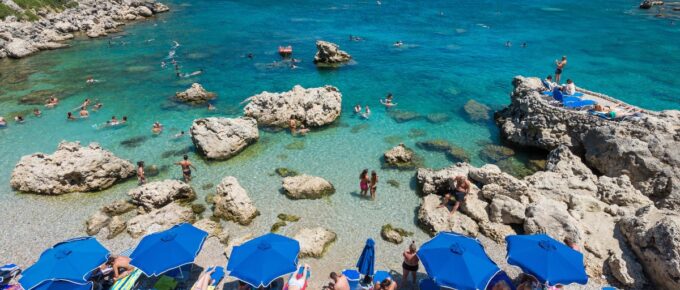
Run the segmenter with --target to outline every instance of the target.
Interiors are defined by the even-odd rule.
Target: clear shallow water
[[[366,237],[377,238],[379,248],[378,265],[399,270],[399,248],[380,241],[379,229],[386,222],[416,232],[415,240],[424,241],[427,237],[415,227],[414,213],[419,201],[411,186],[413,173],[379,169],[381,153],[402,141],[413,148],[418,140],[441,138],[468,150],[477,166],[484,163],[477,155],[483,143],[500,141],[493,122],[470,122],[461,106],[471,98],[498,110],[508,103],[513,75],[545,75],[553,72],[553,59],[567,54],[570,62],[562,78],[573,78],[576,84],[652,110],[680,109],[680,89],[675,78],[680,72],[680,25],[636,9],[637,1],[609,1],[605,4],[564,1],[383,1],[380,7],[372,1],[169,1],[173,11],[149,21],[125,27],[125,32],[108,39],[72,41],[72,48],[42,53],[24,60],[0,62],[0,115],[7,117],[36,106],[19,104],[23,97],[55,93],[63,100],[57,108],[45,111],[40,119],[29,117],[27,122],[0,130],[0,217],[3,229],[8,229],[0,247],[0,256],[22,263],[36,258],[40,250],[58,241],[82,233],[84,219],[107,201],[123,198],[136,181],[120,184],[105,192],[51,197],[17,194],[8,187],[11,170],[21,156],[35,152],[53,152],[59,140],[97,141],[120,157],[171,168],[150,180],[180,177],[179,169],[170,165],[181,157],[164,152],[188,148],[198,168],[193,184],[201,196],[213,191],[200,189],[207,183],[217,184],[226,175],[236,176],[248,191],[262,214],[249,229],[226,224],[235,235],[250,231],[260,234],[267,231],[280,212],[298,214],[304,219],[281,232],[292,235],[302,226],[324,225],[338,233],[338,241],[321,261],[313,261],[313,266],[328,268],[353,265]],[[297,139],[285,133],[261,132],[261,141],[237,157],[225,162],[205,162],[192,152],[190,138],[174,140],[170,137],[180,130],[187,130],[194,118],[206,116],[239,116],[241,100],[262,91],[288,91],[295,83],[308,87],[331,84],[343,91],[343,113],[337,125]],[[313,201],[290,201],[278,192],[281,180],[272,174],[275,167],[288,167],[305,173],[322,176],[334,183],[338,192],[329,199]],[[354,56],[355,63],[336,70],[317,70],[312,63],[316,38],[334,42]],[[168,99],[177,91],[185,89],[194,81],[219,94],[216,112],[176,104]],[[377,100],[392,91],[399,109],[423,114],[446,113],[450,121],[434,124],[422,119],[399,124],[387,115]],[[358,173],[364,168],[377,169],[381,178],[377,201],[371,202],[356,197]],[[185,73],[204,68],[204,74],[194,78],[177,80],[171,68],[160,70],[160,62],[167,54],[173,39],[182,44],[175,55]],[[104,109],[84,121],[66,122],[65,113],[88,97],[104,102]],[[298,69],[266,67],[278,58],[276,46],[293,44],[296,58],[303,60]],[[97,130],[93,125],[102,123],[113,115],[130,117],[127,127]],[[429,167],[443,167],[450,164],[443,154],[420,151]],[[350,112],[356,103],[372,106],[371,120],[361,120]],[[150,126],[156,120],[167,126],[162,136],[151,137]],[[147,138],[138,147],[123,146],[120,142],[139,135]],[[101,81],[94,86],[84,85],[88,74]],[[114,247],[131,246],[134,242],[119,238]],[[347,41],[350,33],[366,39],[360,43]],[[414,137],[411,129],[426,131],[426,136]],[[392,178],[401,185],[395,189],[385,183]],[[406,43],[402,49],[390,45],[399,39]],[[503,46],[508,39],[514,44],[510,49]],[[249,52],[255,54],[252,61],[243,56]],[[290,150],[303,142],[304,150]]]

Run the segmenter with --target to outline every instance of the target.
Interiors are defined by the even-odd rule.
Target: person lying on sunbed
[[[125,256],[111,255],[103,266],[99,268],[104,272],[106,271],[106,267],[112,269],[113,276],[113,280],[116,281],[121,279],[129,275],[135,268],[128,263],[132,260],[130,258]]]

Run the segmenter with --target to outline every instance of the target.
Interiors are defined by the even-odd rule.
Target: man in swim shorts
[[[555,77],[555,81],[558,85],[560,82],[560,78],[564,68],[566,66],[567,62],[567,57],[565,56],[563,56],[561,60],[555,60],[556,66]]]
[[[191,168],[196,169],[188,159],[188,155],[183,155],[183,160],[175,164],[181,166],[184,180],[188,184],[191,180]]]
[[[450,213],[453,215],[464,201],[466,197],[470,190],[470,183],[466,176],[456,176],[453,180],[454,184],[455,182],[454,192],[453,194],[455,199],[455,203]],[[447,193],[444,197],[444,199],[442,203],[439,207],[447,206],[451,199],[451,194]]]

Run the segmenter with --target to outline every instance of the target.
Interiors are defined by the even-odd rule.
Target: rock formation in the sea
[[[251,223],[253,219],[259,215],[259,212],[253,204],[245,189],[241,186],[236,178],[231,176],[226,176],[216,188],[216,193],[213,199],[215,207],[214,211],[214,215],[228,220],[234,221],[242,225],[247,225]]]
[[[391,149],[384,153],[384,158],[385,166],[389,168],[404,169],[414,169],[420,164],[420,160],[413,150],[407,147],[403,144],[399,144]]]
[[[201,153],[209,159],[222,160],[228,159],[236,155],[250,145],[256,142],[259,138],[259,133],[256,120],[252,118],[226,118],[213,117],[209,118],[195,119],[190,131],[193,142],[197,149]]]
[[[666,289],[680,289],[680,215],[675,211],[657,209],[651,205],[642,208],[637,211],[634,216],[627,216],[620,221],[620,225],[621,231],[626,238],[639,260],[644,266],[646,274],[661,288]]]
[[[73,192],[83,192],[103,190],[110,187],[115,183],[135,175],[135,168],[132,163],[114,156],[111,152],[104,150],[96,143],[92,143],[88,146],[81,146],[79,142],[61,142],[58,147],[57,151],[50,155],[42,153],[37,153],[22,157],[13,170],[10,182],[11,187],[18,191],[50,195],[56,195]]]
[[[209,101],[215,99],[216,95],[215,93],[209,92],[205,90],[203,86],[198,83],[193,83],[190,88],[182,92],[177,92],[175,95],[176,99],[180,101],[195,104],[201,104]]]
[[[107,0],[99,0],[51,1],[55,2],[63,2],[57,7],[46,7],[53,4],[45,4],[39,1],[36,5],[45,5],[45,7],[32,8],[24,9],[11,0],[3,0],[1,4],[13,14],[0,21],[0,59],[7,57],[16,58],[22,58],[42,50],[49,50],[68,46],[64,41],[74,37],[73,33],[82,32],[91,37],[98,37],[105,36],[109,32],[116,31],[118,27],[129,21],[144,19],[158,13],[169,11],[168,7],[154,0],[133,0],[129,1]]]
[[[335,65],[347,62],[351,60],[351,56],[347,52],[340,50],[338,45],[327,41],[318,40],[316,43],[317,52],[314,58],[314,63],[318,65]]]
[[[441,170],[419,169],[416,176],[423,198],[417,213],[418,225],[431,235],[441,231],[454,231],[473,236],[483,235],[498,243],[503,243],[503,238],[521,229],[522,234],[545,233],[560,241],[568,239],[576,243],[584,254],[588,274],[596,280],[605,275],[605,282],[636,289],[643,288],[650,283],[645,273],[661,288],[678,288],[661,280],[675,281],[680,263],[680,254],[676,253],[679,241],[674,235],[679,232],[680,216],[668,210],[656,209],[651,200],[634,187],[626,175],[614,177],[598,176],[575,154],[566,146],[562,145],[550,152],[545,170],[520,179],[503,172],[496,165],[487,165],[477,168],[463,162]],[[441,208],[442,195],[453,187],[452,178],[460,175],[465,176],[473,182],[470,193],[455,214],[450,214],[451,204]]]
[[[190,207],[183,206],[176,203],[171,203],[159,209],[155,209],[147,213],[136,216],[127,221],[127,231],[131,237],[136,238],[144,235],[148,233],[156,232],[168,229],[175,225],[186,222],[193,223],[196,218]]]
[[[160,208],[176,200],[184,200],[186,201],[195,199],[196,195],[193,189],[187,184],[181,181],[175,180],[166,180],[147,183],[131,190],[128,193],[133,204],[143,207],[147,211]]]
[[[322,227],[317,227],[315,228],[302,228],[293,238],[299,242],[300,246],[300,252],[299,254],[301,258],[309,257],[318,258],[322,257],[327,248],[336,240],[336,233]]]
[[[464,106],[464,110],[467,114],[470,120],[477,122],[478,121],[485,121],[490,119],[490,112],[489,114],[490,109],[489,107],[475,100],[470,99]]]
[[[334,186],[326,180],[320,177],[303,174],[284,178],[282,182],[283,191],[290,199],[318,199],[333,194],[335,190]]]
[[[539,79],[517,76],[513,81],[514,89],[509,106],[496,114],[496,120],[505,139],[517,145],[535,147],[551,151],[561,145],[565,145],[584,158],[587,165],[604,175],[615,178],[625,174],[634,187],[653,200],[657,206],[670,209],[680,209],[680,154],[679,145],[680,111],[672,110],[658,112],[644,111],[640,116],[614,121],[606,120],[581,111],[569,110],[550,103],[541,93],[544,89]],[[611,98],[600,94],[579,89],[590,95]]]
[[[244,107],[244,115],[255,118],[259,125],[272,127],[287,128],[292,117],[308,127],[319,127],[333,123],[339,116],[341,112],[342,95],[336,87],[328,86],[306,89],[296,84],[292,90],[286,92],[278,93],[263,92],[248,99],[249,103]]]

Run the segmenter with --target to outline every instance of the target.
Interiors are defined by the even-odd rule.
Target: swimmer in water
[[[125,124],[127,121],[127,116],[123,116],[122,119],[121,124]]]
[[[526,42],[523,42],[522,44],[522,48],[526,48],[528,46]]]
[[[383,104],[385,107],[389,109],[390,108],[397,105],[396,103],[393,103],[393,95],[390,93],[389,92],[385,100],[381,99],[380,101],[382,105]]]
[[[162,61],[161,64],[161,68],[164,69],[165,69],[167,65],[165,61]]]
[[[14,120],[18,123],[22,123],[26,120],[22,117],[24,116],[18,115],[16,116],[15,116]]]
[[[119,122],[117,118],[115,117],[117,116],[112,116],[111,120],[107,121],[107,123],[106,124],[110,126],[114,126],[119,125]]]
[[[173,48],[173,49],[179,47],[180,45],[178,42],[173,40],[174,45]]]
[[[159,122],[155,122],[152,127],[152,131],[154,134],[158,134],[162,133],[163,127]]]
[[[99,81],[95,79],[91,76],[88,76],[87,80],[86,81],[87,84],[93,84]]]
[[[35,117],[41,117],[41,112],[38,108],[34,108],[33,113]]]
[[[510,41],[506,41],[505,46],[506,47],[511,47],[512,45],[512,43]]]
[[[253,59],[253,54],[252,53],[248,53],[246,57],[249,59]]]
[[[59,101],[56,97],[52,96],[46,102],[45,107],[50,108],[52,108],[58,105]]]
[[[97,111],[101,109],[103,106],[103,104],[99,102],[97,102],[93,107],[93,111]]]
[[[184,131],[180,131],[180,132],[174,135],[174,138],[180,138],[185,136],[185,132]]]
[[[0,127],[5,127],[7,124],[4,118],[5,117],[1,117],[0,115]]]
[[[398,47],[402,47],[403,45],[403,41],[400,40],[396,42],[393,44],[393,46]]]
[[[356,104],[358,105],[355,105],[354,110],[355,114],[357,114],[361,113],[362,108],[360,104]]]
[[[301,124],[299,130],[298,128],[298,132],[299,134],[304,136],[305,135],[311,130],[307,128],[306,128],[304,124]]]
[[[216,110],[216,107],[209,103],[208,106],[208,111],[212,111]]]
[[[89,117],[89,113],[84,105],[82,108],[81,106],[81,109],[79,113],[81,119],[82,118],[87,118]]]
[[[365,111],[361,116],[365,119],[369,119],[369,118],[371,114],[371,112],[369,106],[367,106],[369,105],[365,106]]]
[[[67,120],[69,121],[76,120],[76,119],[71,112],[67,112]]]

